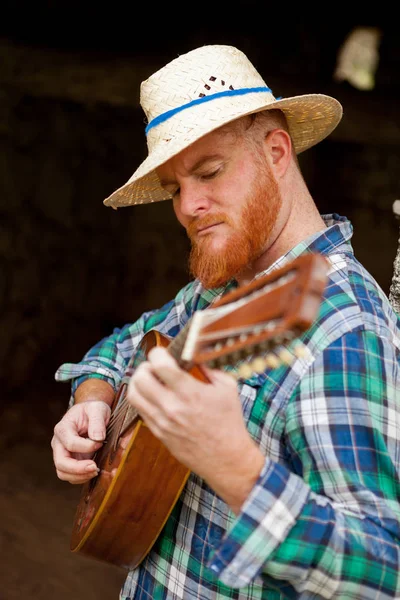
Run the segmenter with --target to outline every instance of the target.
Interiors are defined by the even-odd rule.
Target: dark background
[[[396,20],[382,5],[350,19],[336,8],[326,6],[308,16],[287,7],[283,16],[266,9],[264,3],[246,2],[195,5],[143,6],[115,3],[39,2],[5,2],[0,28],[0,381],[2,391],[0,449],[2,475],[0,487],[1,525],[0,599],[117,599],[123,571],[69,553],[69,536],[80,489],[56,480],[50,446],[53,427],[68,406],[69,385],[54,382],[54,372],[61,363],[78,361],[90,346],[117,327],[170,299],[187,280],[186,258],[188,246],[185,234],[174,220],[169,201],[113,211],[102,204],[103,199],[127,180],[145,156],[144,117],[139,106],[139,83],[168,61],[200,44],[213,43],[235,44],[249,56],[277,97],[316,92],[334,95],[344,106],[344,119],[331,136],[299,157],[305,178],[321,212],[337,212],[348,216],[354,224],[354,249],[388,294],[399,233],[391,205],[399,197],[398,180],[400,170],[399,73],[400,46]],[[355,26],[373,26],[381,29],[380,58],[373,91],[363,91],[333,79],[339,48]]]

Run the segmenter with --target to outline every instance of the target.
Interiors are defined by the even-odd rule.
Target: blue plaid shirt
[[[120,596],[121,600],[227,599],[282,599],[341,598],[363,600],[400,598],[400,338],[399,321],[385,295],[371,276],[356,260],[351,246],[352,228],[348,219],[335,214],[323,216],[328,228],[303,241],[275,263],[269,270],[280,267],[305,252],[318,252],[326,256],[331,264],[328,282],[316,321],[300,338],[309,351],[289,365],[285,364],[238,382],[244,417],[249,432],[265,456],[264,468],[238,516],[195,474],[191,474],[178,502],[153,548],[138,568],[128,574]],[[175,299],[160,309],[143,314],[139,320],[118,330],[89,350],[79,364],[63,364],[55,374],[58,381],[72,380],[72,403],[74,389],[87,377],[97,377],[108,381],[117,389],[128,363],[146,332],[153,329],[174,337],[196,310],[204,309],[227,288],[206,290],[195,280],[181,290]]]

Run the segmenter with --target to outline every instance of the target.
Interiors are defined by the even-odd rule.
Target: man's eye
[[[217,169],[212,171],[201,175],[201,179],[206,180],[212,179],[213,178],[219,173],[220,169],[219,168]]]

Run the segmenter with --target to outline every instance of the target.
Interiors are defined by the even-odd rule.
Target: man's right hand
[[[101,447],[106,436],[106,427],[110,419],[111,409],[107,402],[94,400],[76,404],[70,408],[60,421],[55,426],[51,444],[53,451],[53,458],[56,469],[57,475],[61,480],[70,482],[72,484],[82,484],[99,474],[96,463],[91,458],[96,451]]]

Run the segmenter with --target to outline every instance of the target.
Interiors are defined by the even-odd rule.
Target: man
[[[140,100],[148,118],[147,133],[149,155],[129,181],[103,202],[114,207],[171,199],[178,221],[185,227],[192,244],[190,266],[194,279],[169,303],[126,326],[95,346],[78,365],[62,365],[55,376],[60,380],[73,379],[71,406],[56,428],[52,443],[57,476],[72,483],[82,483],[97,475],[97,466],[91,457],[102,445],[113,399],[127,365],[145,333],[152,329],[174,337],[196,310],[204,309],[228,290],[275,269],[308,252],[319,252],[328,259],[330,272],[317,320],[302,339],[308,350],[307,356],[236,381],[226,371],[207,369],[208,384],[183,371],[165,348],[155,347],[131,376],[127,398],[154,434],[192,474],[154,547],[138,568],[129,573],[120,597],[126,599],[162,598],[166,599],[400,598],[400,472],[400,406],[397,398],[400,387],[400,340],[398,320],[382,290],[352,254],[352,226],[344,216],[320,215],[299,170],[296,155],[326,137],[340,121],[342,110],[337,100],[320,94],[277,100],[242,52],[227,46],[204,46],[174,60],[142,84]]]

